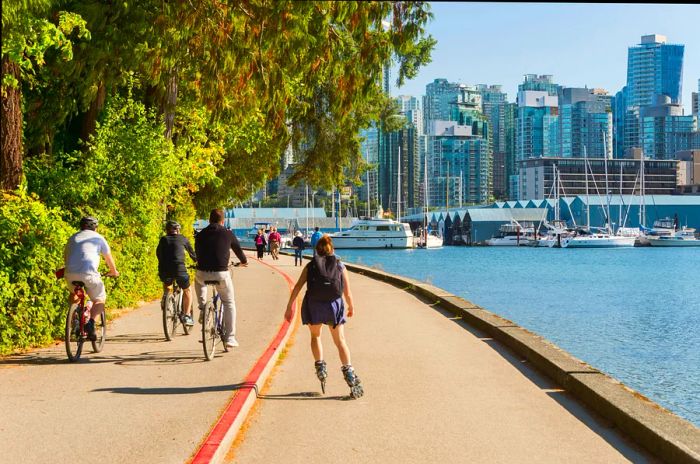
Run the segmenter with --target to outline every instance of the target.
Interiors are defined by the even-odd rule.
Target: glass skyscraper
[[[551,74],[539,76],[527,74],[523,83],[519,85],[519,90],[517,99],[518,109],[516,124],[516,157],[518,161],[546,156],[559,156],[559,111],[558,96],[559,86],[553,82]]]

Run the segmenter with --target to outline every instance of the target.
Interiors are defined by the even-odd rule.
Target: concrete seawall
[[[398,276],[360,265],[345,263],[348,270],[396,286],[452,313],[473,327],[486,333],[529,361],[534,366],[580,400],[597,413],[613,423],[631,438],[664,461],[672,463],[700,463],[700,429],[616,380],[574,357],[545,339],[509,321],[443,289],[412,279]]]

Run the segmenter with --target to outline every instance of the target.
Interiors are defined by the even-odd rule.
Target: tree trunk
[[[178,72],[177,67],[174,67],[170,74],[166,88],[166,93],[163,105],[163,112],[165,128],[165,134],[166,139],[171,139],[172,135],[178,91]]]
[[[13,76],[18,82],[17,87],[2,87],[2,101],[0,125],[1,151],[0,160],[0,189],[7,190],[14,190],[19,187],[22,177],[22,157],[23,153],[22,142],[22,122],[21,99],[21,90],[19,82],[20,77],[19,66],[6,56],[2,57],[2,76],[9,75]]]
[[[84,115],[80,136],[83,142],[88,142],[90,136],[94,134],[96,130],[96,124],[97,118],[104,105],[106,94],[106,89],[104,83],[100,82],[95,98],[90,105],[87,112]]]

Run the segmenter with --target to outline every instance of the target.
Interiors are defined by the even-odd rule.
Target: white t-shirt
[[[111,251],[104,237],[92,230],[87,229],[78,232],[71,236],[67,245],[67,260],[65,272],[72,274],[79,274],[98,273],[98,269],[100,261],[100,255],[105,255]]]

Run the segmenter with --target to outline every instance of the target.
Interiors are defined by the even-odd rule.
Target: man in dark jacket
[[[303,264],[302,258],[302,254],[305,246],[304,240],[300,231],[297,231],[293,240],[292,244],[294,248],[295,254],[295,266],[297,266],[297,260],[300,266]]]
[[[178,285],[183,291],[183,310],[185,314],[185,319],[184,323],[189,326],[195,325],[192,318],[190,281],[185,262],[185,250],[194,262],[196,260],[196,256],[188,239],[180,234],[181,225],[174,221],[168,221],[166,225],[166,233],[168,234],[160,239],[156,252],[158,260],[158,267],[160,279],[163,283],[165,293],[175,280]]]
[[[235,337],[236,329],[236,308],[233,282],[229,271],[230,253],[232,249],[243,266],[247,266],[247,259],[235,235],[223,226],[224,220],[224,211],[220,209],[211,210],[208,226],[200,231],[195,238],[195,249],[198,260],[195,282],[195,289],[197,294],[200,311],[207,303],[207,287],[204,281],[218,281],[217,290],[221,297],[224,309],[224,322],[227,347],[237,347],[238,343]]]

